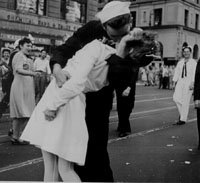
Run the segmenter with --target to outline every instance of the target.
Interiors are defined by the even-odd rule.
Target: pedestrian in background
[[[21,40],[19,39],[17,40],[16,40],[14,44],[14,48],[11,53],[9,60],[9,67],[11,70],[9,74],[7,84],[9,88],[9,92],[7,98],[6,96],[6,101],[9,101],[10,104],[10,92],[12,83],[14,78],[12,66],[12,63],[14,55],[20,50],[19,44],[19,40]],[[11,121],[10,128],[8,132],[8,136],[12,137],[13,133],[13,124],[11,119]],[[3,100],[2,103],[3,104],[4,104]],[[5,105],[0,105],[3,106]]]
[[[9,82],[10,84],[10,73],[12,72],[10,67],[9,65],[9,61],[11,50],[7,48],[3,48],[2,52],[1,53],[0,68],[0,76],[2,89],[3,95],[2,101],[1,99],[0,104],[0,119],[2,115],[8,108],[9,104],[10,87]]]
[[[175,69],[173,80],[175,87],[173,98],[174,101],[177,106],[179,114],[179,121],[175,124],[179,125],[182,125],[186,123],[187,121],[189,109],[190,100],[193,92],[195,75],[196,67],[197,63],[193,58],[192,60],[191,55],[192,49],[189,47],[185,47],[182,49],[183,53],[183,57],[178,63]]]
[[[41,56],[35,59],[34,64],[34,70],[40,74],[36,76],[38,77],[35,77],[35,94],[36,104],[38,103],[44,92],[47,86],[50,81],[50,77],[51,71],[49,64],[49,60],[47,58],[47,53],[45,49],[41,50]]]
[[[154,78],[154,72],[152,66],[147,67],[150,68],[147,70],[149,70],[148,74],[149,86],[154,86],[154,80],[155,76]]]
[[[12,62],[12,66],[14,77],[14,79],[12,83],[10,95],[10,117],[12,118],[13,122],[13,133],[11,141],[13,143],[11,144],[24,145],[29,143],[20,140],[19,138],[29,118],[30,117],[35,106],[35,99],[34,82],[33,78],[37,73],[33,71],[33,62],[27,57],[30,53],[32,47],[32,43],[29,38],[24,38],[19,41],[20,51],[16,53],[14,57]]]
[[[167,89],[169,80],[169,75],[168,66],[167,65],[163,65],[162,74],[162,84],[163,88],[162,86],[163,89]]]
[[[2,84],[2,90],[5,96],[6,94],[7,92],[8,94],[7,82],[7,78],[11,69],[10,68],[8,64],[9,64],[9,59],[11,51],[11,50],[7,48],[3,48],[1,53],[2,55],[1,54],[0,67],[1,78]]]
[[[159,63],[158,75],[159,83],[159,87],[157,88],[162,89],[163,85],[163,73],[162,75],[163,71],[163,67],[161,63]]]
[[[169,69],[169,84],[168,88],[171,90],[174,89],[173,86],[173,79],[175,70],[175,66],[174,65],[170,65],[172,66],[169,66],[168,71]]]
[[[141,67],[140,71],[141,75],[141,79],[145,87],[147,84],[147,76],[145,67]]]

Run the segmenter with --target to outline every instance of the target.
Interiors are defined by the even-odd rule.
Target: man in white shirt
[[[34,65],[34,70],[40,73],[41,74],[36,77],[35,78],[35,91],[36,99],[36,103],[38,103],[44,92],[50,80],[51,68],[50,70],[49,61],[47,58],[47,53],[45,49],[41,50],[41,57],[39,57],[35,60]]]

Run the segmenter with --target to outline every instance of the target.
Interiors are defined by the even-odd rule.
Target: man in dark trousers
[[[124,76],[122,77],[118,75],[113,75],[111,83],[115,85],[114,86],[116,93],[117,101],[118,123],[118,127],[117,129],[119,137],[123,137],[129,135],[131,132],[131,128],[129,119],[135,103],[135,96],[136,84],[138,77],[139,68],[148,65],[152,60],[153,59],[148,59],[145,57],[138,59],[134,59],[134,63],[131,63],[131,75],[124,74]],[[115,66],[113,66],[112,68],[113,70]]]
[[[198,148],[200,151],[200,62],[199,59],[197,64],[195,76],[194,89],[194,99],[195,107],[197,111],[197,119],[198,135]]]
[[[88,146],[85,166],[81,167],[75,167],[76,170],[82,181],[87,182],[113,182],[113,175],[110,167],[110,163],[107,148],[109,125],[109,115],[112,107],[113,93],[113,87],[111,85],[105,87],[97,92],[91,92],[86,94],[86,120],[89,136]],[[95,39],[99,39],[108,38],[118,43],[124,35],[128,34],[131,28],[131,19],[129,7],[130,3],[117,1],[112,1],[106,5],[99,15],[100,21],[91,21],[75,32],[72,37],[69,38],[64,45],[62,45],[56,49],[50,62],[50,65],[56,78],[58,86],[62,86],[68,77],[61,69],[74,54],[86,44]],[[111,83],[112,81],[112,73],[123,75],[131,72],[129,65],[134,61],[126,61],[130,63],[127,67],[125,56],[126,58],[127,54],[125,47],[121,51],[119,47],[116,54],[112,55],[107,61],[110,66],[109,70],[111,77]],[[126,39],[124,42],[120,43],[121,45],[126,43]],[[121,66],[125,68],[122,71]]]

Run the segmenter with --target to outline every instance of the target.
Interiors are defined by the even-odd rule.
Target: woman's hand
[[[46,109],[44,112],[45,118],[47,121],[53,121],[55,119],[57,112],[58,111],[50,110]]]

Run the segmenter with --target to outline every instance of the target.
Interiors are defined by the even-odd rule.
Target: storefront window
[[[64,6],[67,8],[63,9],[63,6],[61,6],[61,14],[62,18],[68,21],[81,23],[85,23],[86,21],[86,1],[82,0],[62,0],[61,3],[61,5],[66,5]]]
[[[24,11],[32,13],[41,15],[45,15],[46,13],[46,0],[17,0],[17,9],[21,11]]]
[[[41,15],[46,15],[46,0],[38,0],[38,14]]]

